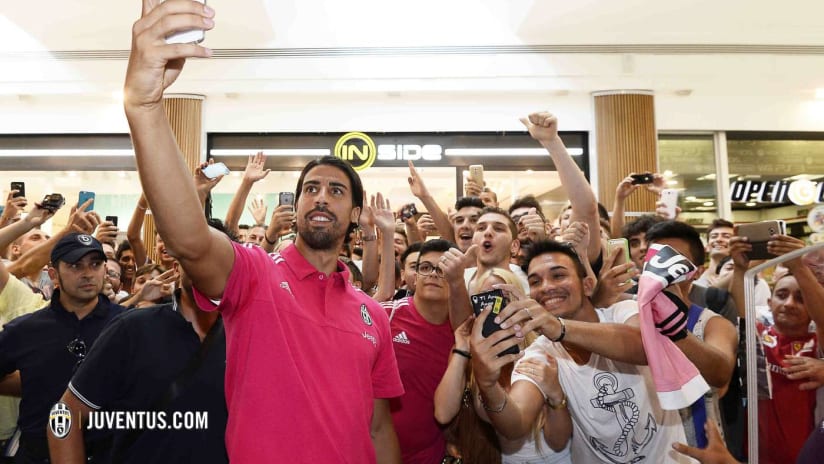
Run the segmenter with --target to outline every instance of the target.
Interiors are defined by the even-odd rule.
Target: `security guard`
[[[106,273],[105,264],[106,257],[100,243],[90,235],[71,233],[62,238],[52,250],[49,274],[57,286],[49,305],[42,309],[9,322],[0,333],[0,380],[19,371],[20,384],[18,388],[22,393],[18,424],[22,433],[16,463],[49,463],[46,430],[47,423],[54,426],[50,421],[50,409],[59,408],[57,404],[73,373],[108,322],[126,309],[113,303],[101,293]],[[87,451],[93,456],[102,444],[101,437],[91,437],[87,438]]]

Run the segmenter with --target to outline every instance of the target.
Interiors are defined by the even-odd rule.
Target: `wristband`
[[[549,339],[553,342],[557,342],[556,343],[560,342],[564,339],[566,331],[565,323],[564,322],[562,318],[556,316],[556,320],[557,319],[561,326],[561,331],[559,335],[556,339]]]
[[[457,349],[457,348],[452,350],[452,353],[459,355],[467,359],[471,359],[471,353],[465,350]]]

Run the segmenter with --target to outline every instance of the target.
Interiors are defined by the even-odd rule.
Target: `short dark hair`
[[[632,237],[643,233],[645,234],[654,224],[666,220],[660,216],[649,214],[644,214],[632,221],[625,224],[621,231],[621,236],[628,240]]]
[[[347,267],[352,277],[352,282],[360,282],[362,287],[364,278],[361,271],[355,263],[351,260],[347,258],[348,259],[340,259]]]
[[[313,168],[320,166],[330,166],[338,168],[346,175],[350,182],[353,207],[363,208],[363,186],[360,177],[350,164],[336,157],[330,155],[315,159],[306,164],[301,173],[296,187],[295,196],[295,203],[297,203],[300,197],[305,177]],[[349,227],[345,236],[347,240],[351,232],[357,228],[357,223],[350,223]]]
[[[649,245],[660,240],[669,238],[680,239],[687,241],[689,245],[689,249],[693,263],[699,266],[703,265],[705,260],[705,250],[699,234],[695,228],[690,225],[680,221],[671,220],[667,220],[656,223],[646,231],[646,240]]]
[[[235,242],[239,242],[237,234],[230,231],[220,219],[214,218],[208,218],[207,222],[210,227],[215,229],[221,232],[231,239],[231,241]]]
[[[707,239],[709,239],[709,236],[712,231],[717,228],[734,228],[734,223],[731,222],[722,218],[715,218],[710,224],[707,229],[706,234]]]
[[[547,221],[542,211],[540,204],[535,196],[530,194],[520,198],[516,200],[512,203],[508,209],[508,212],[511,217],[512,212],[520,208],[535,208],[538,215],[545,221]]]
[[[424,242],[416,242],[411,244],[402,252],[400,256],[399,263],[403,265],[406,259],[411,254],[415,252],[419,252]]]
[[[458,211],[463,208],[468,207],[476,207],[482,210],[485,206],[479,197],[460,197],[455,203],[455,210]]]
[[[599,202],[597,204],[599,218],[608,222],[610,221],[610,216],[608,211],[606,207]]]
[[[115,256],[118,261],[119,261],[125,251],[128,251],[132,249],[132,248],[129,241],[127,240],[123,240],[118,244],[117,249]]]
[[[433,239],[422,243],[420,248],[420,252],[418,258],[418,263],[421,256],[427,253],[434,252],[440,252],[442,253],[447,251],[451,248],[457,248],[457,245],[447,240],[441,239]]]
[[[484,207],[481,212],[479,217],[488,214],[498,214],[506,218],[507,223],[512,235],[512,239],[517,239],[518,235],[517,225],[514,222],[510,216],[507,211],[497,207]]]
[[[522,269],[527,275],[530,262],[535,258],[542,255],[550,253],[560,253],[569,257],[575,265],[577,274],[581,278],[586,277],[587,273],[585,268],[573,246],[565,242],[560,242],[553,240],[542,240],[532,243],[528,248],[524,260]]]

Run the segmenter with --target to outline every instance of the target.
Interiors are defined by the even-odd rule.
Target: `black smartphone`
[[[104,221],[111,222],[114,226],[118,226],[118,217],[116,216],[106,216]]]
[[[295,196],[293,192],[280,192],[279,195],[279,206],[283,205],[287,205],[294,206],[295,198]]]
[[[653,183],[654,179],[653,174],[649,173],[645,173],[641,174],[633,174],[630,176],[633,179],[631,183],[634,185],[645,184],[649,184]]]
[[[490,336],[495,332],[501,330],[501,326],[494,321],[495,316],[503,310],[509,302],[502,290],[498,289],[471,295],[470,299],[476,318],[486,306],[492,304],[492,311],[485,321],[482,330],[482,334],[485,338]],[[520,351],[518,346],[513,346],[499,353],[498,357],[509,354],[516,354]],[[504,339],[508,340],[514,337],[514,335]]]
[[[61,194],[57,193],[46,195],[40,206],[45,209],[53,213],[55,212],[65,204],[65,199]]]
[[[17,192],[13,194],[13,198],[21,197],[25,197],[25,183],[23,182],[11,182],[11,190],[17,190]]]
[[[401,217],[404,222],[419,213],[414,203],[411,203],[404,206],[401,211]]]

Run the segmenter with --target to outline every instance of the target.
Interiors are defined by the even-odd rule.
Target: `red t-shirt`
[[[783,364],[786,355],[815,357],[818,350],[816,333],[810,333],[802,337],[792,338],[779,334],[774,326],[766,327],[759,323],[758,327],[766,358],[772,386],[772,400],[760,400],[758,405],[759,419],[759,462],[767,464],[778,464],[795,463],[799,452],[814,427],[815,390],[807,391],[799,390],[799,385],[804,381],[787,379]]]
[[[451,350],[454,344],[454,336],[449,320],[437,325],[430,323],[423,318],[415,306],[413,296],[382,304],[388,315],[394,313],[390,322],[390,328],[399,369],[405,392],[403,396],[392,399],[390,403],[394,426],[399,439],[403,464],[423,464],[438,463],[444,458],[446,443],[442,431],[434,417],[434,393],[446,370]]]
[[[215,305],[195,290],[195,295],[201,308],[222,311],[227,338],[226,397],[229,414],[226,433],[226,448],[232,464],[272,462],[307,463],[329,462],[358,464],[376,462],[370,431],[374,398],[395,398],[403,393],[391,341],[387,316],[378,303],[349,284],[347,267],[339,262],[338,271],[327,276],[319,272],[292,245],[279,254],[267,255],[263,249],[234,244],[235,262],[219,305]]]

